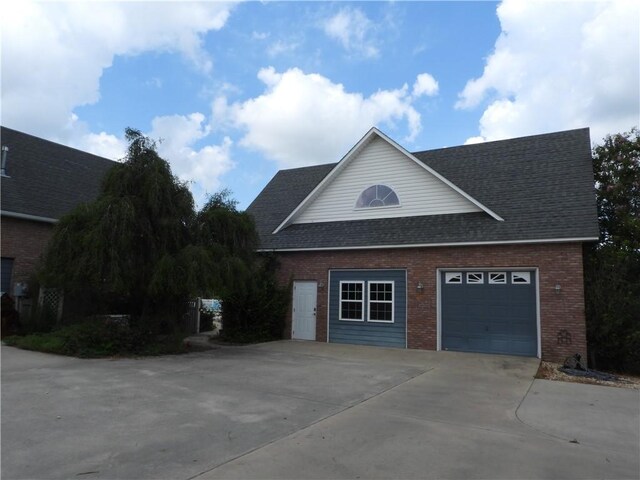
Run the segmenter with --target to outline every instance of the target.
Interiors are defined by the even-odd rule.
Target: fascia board
[[[325,177],[279,225],[271,234],[276,234],[291,223],[294,218],[318,195],[333,178],[337,176],[339,172],[343,170],[357,154],[363,146],[367,144],[373,135],[383,135],[376,127],[372,127],[345,155],[338,163]]]

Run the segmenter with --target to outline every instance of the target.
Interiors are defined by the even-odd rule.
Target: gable
[[[338,163],[279,171],[249,207],[247,211],[254,216],[260,236],[261,249],[283,251],[370,248],[399,248],[417,246],[596,241],[599,233],[596,210],[589,130],[587,128],[413,153],[408,152],[374,128]],[[383,218],[305,223],[295,222],[347,168],[351,160],[355,161],[376,136],[386,141],[408,160],[422,166],[444,184],[482,210],[470,213]],[[405,203],[405,198],[398,194],[400,201]],[[351,201],[356,202],[355,192]]]
[[[347,165],[301,210],[291,223],[295,224],[350,220],[356,220],[479,212],[483,210],[437,177],[386,140],[375,134],[349,161]],[[384,185],[392,189],[399,199],[399,205],[369,208],[357,208],[356,203],[363,190],[375,185]]]

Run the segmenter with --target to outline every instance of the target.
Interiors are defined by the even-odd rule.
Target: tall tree
[[[640,250],[640,133],[636,127],[628,133],[605,136],[603,144],[595,147],[593,151],[593,158],[597,195],[599,220],[601,232],[601,246],[611,246],[623,250]]]
[[[91,299],[96,308],[114,308],[134,315],[153,314],[163,308],[171,299],[158,295],[158,270],[168,258],[177,258],[191,241],[191,229],[195,216],[193,199],[185,183],[180,181],[172,174],[169,164],[157,154],[154,142],[133,129],[126,129],[126,135],[129,145],[126,160],[110,170],[103,183],[101,193],[96,201],[80,206],[58,223],[44,259],[42,279],[45,283],[63,287],[66,292]]]
[[[601,144],[593,149],[593,162],[595,175],[601,242],[585,252],[585,285],[587,330],[591,363],[600,368],[606,368],[622,371],[640,372],[640,135],[635,127],[631,132],[607,136]]]

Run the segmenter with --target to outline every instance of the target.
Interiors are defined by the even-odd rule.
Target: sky
[[[159,154],[169,162],[175,175],[188,182],[197,204],[202,207],[208,195],[227,187],[244,210],[278,170],[338,161],[374,125],[411,152],[584,127],[590,127],[592,143],[599,143],[606,134],[627,131],[640,124],[640,1],[569,1],[435,2],[112,2],[108,1],[34,2],[23,0],[3,4],[0,26],[2,30],[0,123],[5,126],[113,159],[125,157],[124,128],[134,127],[157,141]]]

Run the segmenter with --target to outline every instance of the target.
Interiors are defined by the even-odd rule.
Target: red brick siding
[[[560,243],[553,244],[448,247],[307,252],[287,252],[279,253],[280,268],[278,273],[280,282],[285,285],[291,280],[314,280],[325,285],[318,289],[316,336],[318,341],[327,341],[327,297],[328,273],[330,269],[387,268],[407,269],[408,307],[408,348],[433,350],[437,348],[437,268],[490,268],[533,267],[539,269],[540,311],[542,358],[552,361],[562,361],[566,357],[577,352],[586,355],[586,338],[584,308],[582,246],[578,243]],[[558,341],[558,332],[566,329],[571,335],[571,345],[561,345]],[[290,337],[291,325],[291,311],[288,312],[285,335]],[[418,294],[416,286],[419,281],[425,286],[423,292]],[[555,290],[555,284],[562,286],[559,294]]]
[[[12,288],[15,283],[20,282],[27,281],[34,271],[40,256],[44,251],[49,240],[52,234],[53,224],[13,218],[3,216],[1,219],[1,253],[2,257],[14,258],[12,277]]]

